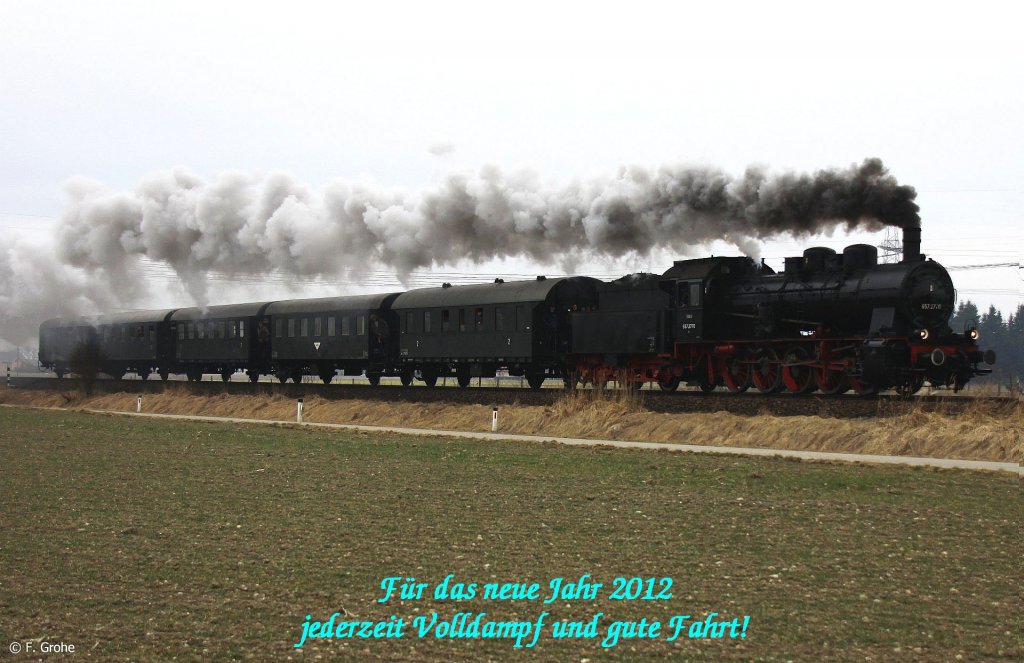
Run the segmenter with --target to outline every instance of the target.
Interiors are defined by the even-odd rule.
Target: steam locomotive
[[[905,228],[903,261],[879,265],[875,247],[856,243],[839,254],[825,247],[808,248],[801,257],[787,258],[781,274],[746,257],[713,257],[678,261],[663,274],[633,274],[609,283],[582,276],[430,288],[374,295],[254,303],[49,320],[40,327],[40,366],[62,376],[75,368],[75,356],[90,348],[99,370],[117,379],[132,371],[146,379],[154,371],[165,381],[173,372],[197,381],[210,372],[227,380],[242,370],[255,382],[262,374],[297,382],[309,374],[329,383],[337,374],[364,375],[374,385],[384,376],[398,376],[405,386],[418,380],[430,386],[449,375],[465,388],[474,377],[494,377],[499,370],[523,377],[536,390],[549,378],[561,378],[567,388],[615,383],[628,388],[651,382],[670,392],[684,382],[705,390],[810,392],[871,394],[888,388],[910,395],[927,383],[960,390],[972,377],[989,373],[996,356],[979,350],[977,329],[953,330],[947,325],[955,304],[955,291],[947,270],[920,253],[920,228]]]

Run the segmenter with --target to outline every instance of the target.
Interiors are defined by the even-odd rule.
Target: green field
[[[328,659],[351,660],[799,660],[1023,660],[1021,563],[1023,499],[1019,477],[968,472],[820,464],[777,460],[359,434],[290,428],[218,425],[0,408],[0,632],[5,660],[31,660],[6,652],[9,641],[74,643],[75,659],[120,660]],[[514,649],[510,639],[419,639],[410,623],[398,639],[311,639],[295,650],[306,616],[366,621],[434,612],[449,618],[459,612],[485,613],[494,621],[532,621],[548,610],[546,629],[556,620],[585,620],[602,611],[599,638],[553,640],[543,629],[537,647]],[[540,600],[377,601],[384,576],[414,577],[432,588],[448,574],[471,583],[539,582]],[[624,639],[610,649],[599,644],[610,621],[644,619],[667,623],[676,614],[703,620],[711,612],[750,620],[745,638]],[[673,578],[669,600],[608,601],[614,577]],[[544,603],[549,578],[577,579],[586,572],[603,584],[597,599]]]

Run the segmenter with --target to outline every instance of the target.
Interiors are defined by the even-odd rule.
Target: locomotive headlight
[[[967,337],[972,340],[977,340],[979,337],[979,333],[977,329],[972,327],[967,332]]]
[[[929,331],[923,328],[919,330],[918,329],[917,334],[921,340],[927,340],[929,337]]]

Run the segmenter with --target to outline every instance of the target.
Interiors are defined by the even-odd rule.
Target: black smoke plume
[[[586,257],[642,255],[664,248],[682,256],[698,254],[712,241],[723,240],[754,256],[761,240],[782,235],[803,236],[837,228],[876,230],[884,225],[917,226],[919,221],[914,188],[899,184],[878,159],[811,173],[773,173],[762,167],[749,167],[739,178],[710,167],[673,165],[656,168],[624,167],[613,176],[554,186],[542,184],[535,172],[506,172],[490,165],[473,174],[451,174],[435,185],[413,192],[338,180],[316,194],[283,173],[262,177],[245,173],[229,173],[209,182],[182,169],[151,175],[132,192],[111,192],[96,182],[77,177],[66,185],[67,204],[55,234],[55,256],[36,267],[55,274],[70,269],[75,274],[32,279],[33,283],[74,283],[74,288],[36,296],[31,311],[79,309],[84,298],[98,306],[114,300],[127,307],[146,302],[145,288],[127,275],[142,257],[172,267],[196,304],[208,302],[207,274],[252,275],[274,272],[306,277],[358,277],[368,270],[391,269],[402,280],[418,269],[511,257],[567,267]],[[18,310],[15,282],[27,280],[26,274],[12,275],[13,258],[0,255],[0,300]],[[73,307],[64,298],[72,290],[77,298]]]

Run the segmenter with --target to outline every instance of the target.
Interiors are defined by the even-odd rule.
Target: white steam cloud
[[[659,248],[690,256],[712,240],[726,240],[750,255],[758,251],[758,240],[785,234],[798,236],[844,226],[918,225],[914,189],[898,184],[877,158],[842,169],[822,170],[812,174],[774,173],[752,166],[738,178],[705,166],[625,167],[611,177],[549,187],[530,171],[507,173],[491,165],[474,174],[450,174],[437,185],[414,192],[336,180],[318,194],[286,175],[225,174],[209,182],[182,169],[150,175],[132,192],[111,192],[98,182],[76,177],[65,185],[66,207],[54,236],[53,256],[37,250],[8,248],[0,257],[0,305],[10,314],[0,325],[0,338],[19,344],[33,337],[43,318],[58,314],[93,313],[115,304],[124,307],[146,305],[145,283],[128,275],[142,257],[171,266],[196,304],[208,302],[207,274],[256,275],[277,271],[304,277],[346,277],[356,279],[367,269],[391,268],[401,280],[417,269],[510,257],[567,265],[586,256],[644,255]]]

